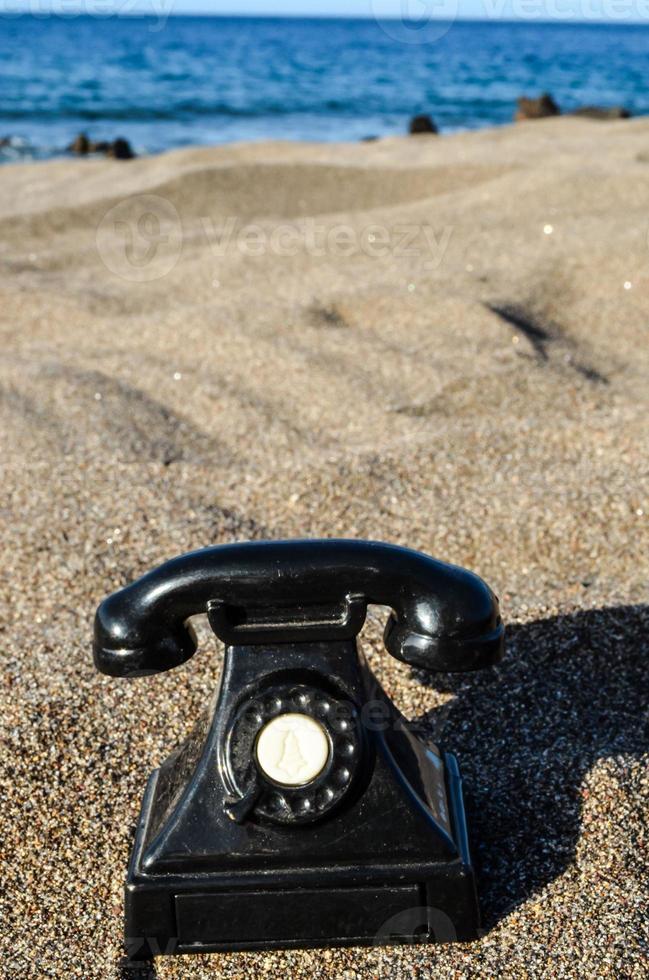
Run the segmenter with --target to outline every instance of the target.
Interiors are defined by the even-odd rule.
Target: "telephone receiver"
[[[204,549],[171,560],[101,602],[95,618],[94,657],[98,670],[114,677],[141,677],[176,668],[190,659],[198,646],[189,618],[205,612],[212,630],[226,645],[218,697],[184,744],[153,773],[148,782],[126,883],[125,936],[129,959],[149,958],[156,953],[464,939],[477,935],[479,918],[474,871],[470,859],[459,771],[455,757],[441,751],[404,719],[373,676],[356,642],[370,603],[390,607],[383,640],[390,654],[415,668],[442,672],[474,670],[495,664],[503,654],[504,632],[496,597],[477,575],[408,549],[377,542],[345,540],[308,540],[232,544]]]
[[[385,646],[394,657],[418,668],[441,671],[473,670],[493,664],[501,655],[503,630],[494,596],[482,580],[470,572],[407,549],[374,542],[315,540],[241,543],[205,549],[173,559],[104,601],[97,612],[95,631],[95,664],[100,671],[116,677],[157,673],[177,667],[189,659],[196,650],[196,637],[187,623],[189,617],[206,612],[214,632],[227,643],[256,643],[354,637],[362,629],[368,603],[391,607],[384,637]]]

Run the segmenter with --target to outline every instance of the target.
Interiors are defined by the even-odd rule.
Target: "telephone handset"
[[[474,670],[496,663],[503,653],[504,629],[494,595],[478,576],[411,550],[376,542],[339,540],[232,543],[175,558],[108,598],[97,609],[93,657],[99,670],[113,676],[143,676],[177,667],[192,657],[197,645],[188,618],[205,612],[212,629],[227,647],[214,716],[198,722],[187,742],[154,772],[148,783],[126,887],[126,934],[130,955],[383,941],[382,927],[395,920],[388,941],[411,941],[408,915],[425,916],[424,939],[471,938],[479,924],[457,763],[410,727],[375,680],[355,642],[370,603],[391,607],[383,639],[390,654],[413,666],[436,671]]]
[[[492,592],[476,575],[411,550],[375,542],[338,540],[237,543],[205,549],[171,560],[105,601],[98,609],[95,633],[95,663],[102,672],[116,676],[160,672],[180,665],[195,653],[196,641],[185,621],[191,616],[207,612],[218,636],[229,642],[261,643],[276,637],[287,640],[321,636],[355,636],[362,627],[368,603],[392,607],[384,638],[389,653],[408,664],[429,670],[459,671],[476,669],[497,661],[501,652],[503,630]]]

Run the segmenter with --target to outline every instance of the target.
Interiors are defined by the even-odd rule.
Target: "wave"
[[[266,117],[297,116],[319,117],[332,114],[360,118],[373,114],[389,113],[393,117],[407,117],[413,113],[412,102],[392,103],[388,106],[378,99],[374,103],[325,99],[321,101],[263,102],[242,106],[222,101],[210,103],[191,100],[182,100],[168,106],[140,105],[62,106],[55,108],[39,106],[16,108],[0,107],[0,121],[43,121],[134,122],[179,121],[193,117],[227,117],[245,119],[262,119]],[[431,111],[441,116],[450,110],[466,109],[479,110],[482,106],[492,114],[500,109],[512,110],[511,99],[499,98],[484,99],[468,97],[455,99],[438,99]]]
[[[12,121],[23,120],[51,121],[55,120],[120,121],[173,121],[189,116],[204,116],[246,118],[258,118],[305,113],[316,115],[325,111],[354,112],[354,105],[345,106],[341,103],[324,103],[320,106],[304,104],[294,105],[266,105],[239,107],[223,103],[206,104],[183,102],[169,108],[163,109],[150,106],[104,106],[96,108],[62,108],[50,110],[41,107],[14,109],[0,108],[0,120]]]

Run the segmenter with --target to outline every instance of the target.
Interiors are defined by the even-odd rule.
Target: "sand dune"
[[[350,145],[263,144],[180,151],[136,162],[72,161],[4,167],[0,187],[0,424],[2,433],[4,573],[2,583],[4,837],[11,860],[6,962],[11,976],[113,977],[120,952],[122,880],[145,774],[185,736],[218,677],[218,651],[202,627],[203,651],[184,668],[158,679],[123,683],[100,678],[91,669],[90,640],[93,609],[107,592],[173,554],[209,544],[252,537],[363,536],[406,544],[478,570],[500,595],[512,632],[509,659],[490,675],[454,679],[413,676],[381,652],[379,615],[372,615],[364,636],[373,664],[408,717],[426,717],[437,736],[457,751],[464,773],[488,935],[470,947],[273,953],[270,975],[387,977],[485,975],[641,976],[642,808],[646,800],[644,666],[647,652],[649,305],[649,122],[604,123],[561,118],[485,132]],[[268,976],[269,960],[252,954],[158,962],[157,976]]]

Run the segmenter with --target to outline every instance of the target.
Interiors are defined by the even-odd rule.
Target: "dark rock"
[[[91,143],[86,133],[79,133],[71,144],[67,148],[67,152],[68,152],[78,155],[86,155],[91,152]]]
[[[519,97],[517,100],[517,110],[515,116],[515,121],[521,121],[556,116],[560,114],[560,109],[552,97],[548,93],[544,93],[537,98]]]
[[[123,138],[117,138],[109,146],[106,152],[109,157],[121,160],[129,160],[135,158],[136,155],[128,141]]]
[[[375,135],[368,135],[361,138],[361,142],[374,142],[379,140],[379,137]]]
[[[438,133],[438,129],[429,114],[420,114],[411,118],[409,126],[409,135],[421,135],[426,134],[433,135]]]
[[[570,112],[569,115],[582,117],[599,120],[606,120],[625,119],[630,118],[631,114],[625,107],[619,106],[610,107],[584,106]]]
[[[95,153],[104,154],[113,158],[122,160],[133,159],[136,155],[127,140],[123,138],[118,138],[111,142],[107,141],[91,141],[86,133],[80,133],[71,144],[67,147],[67,151],[74,154],[84,156]]]

